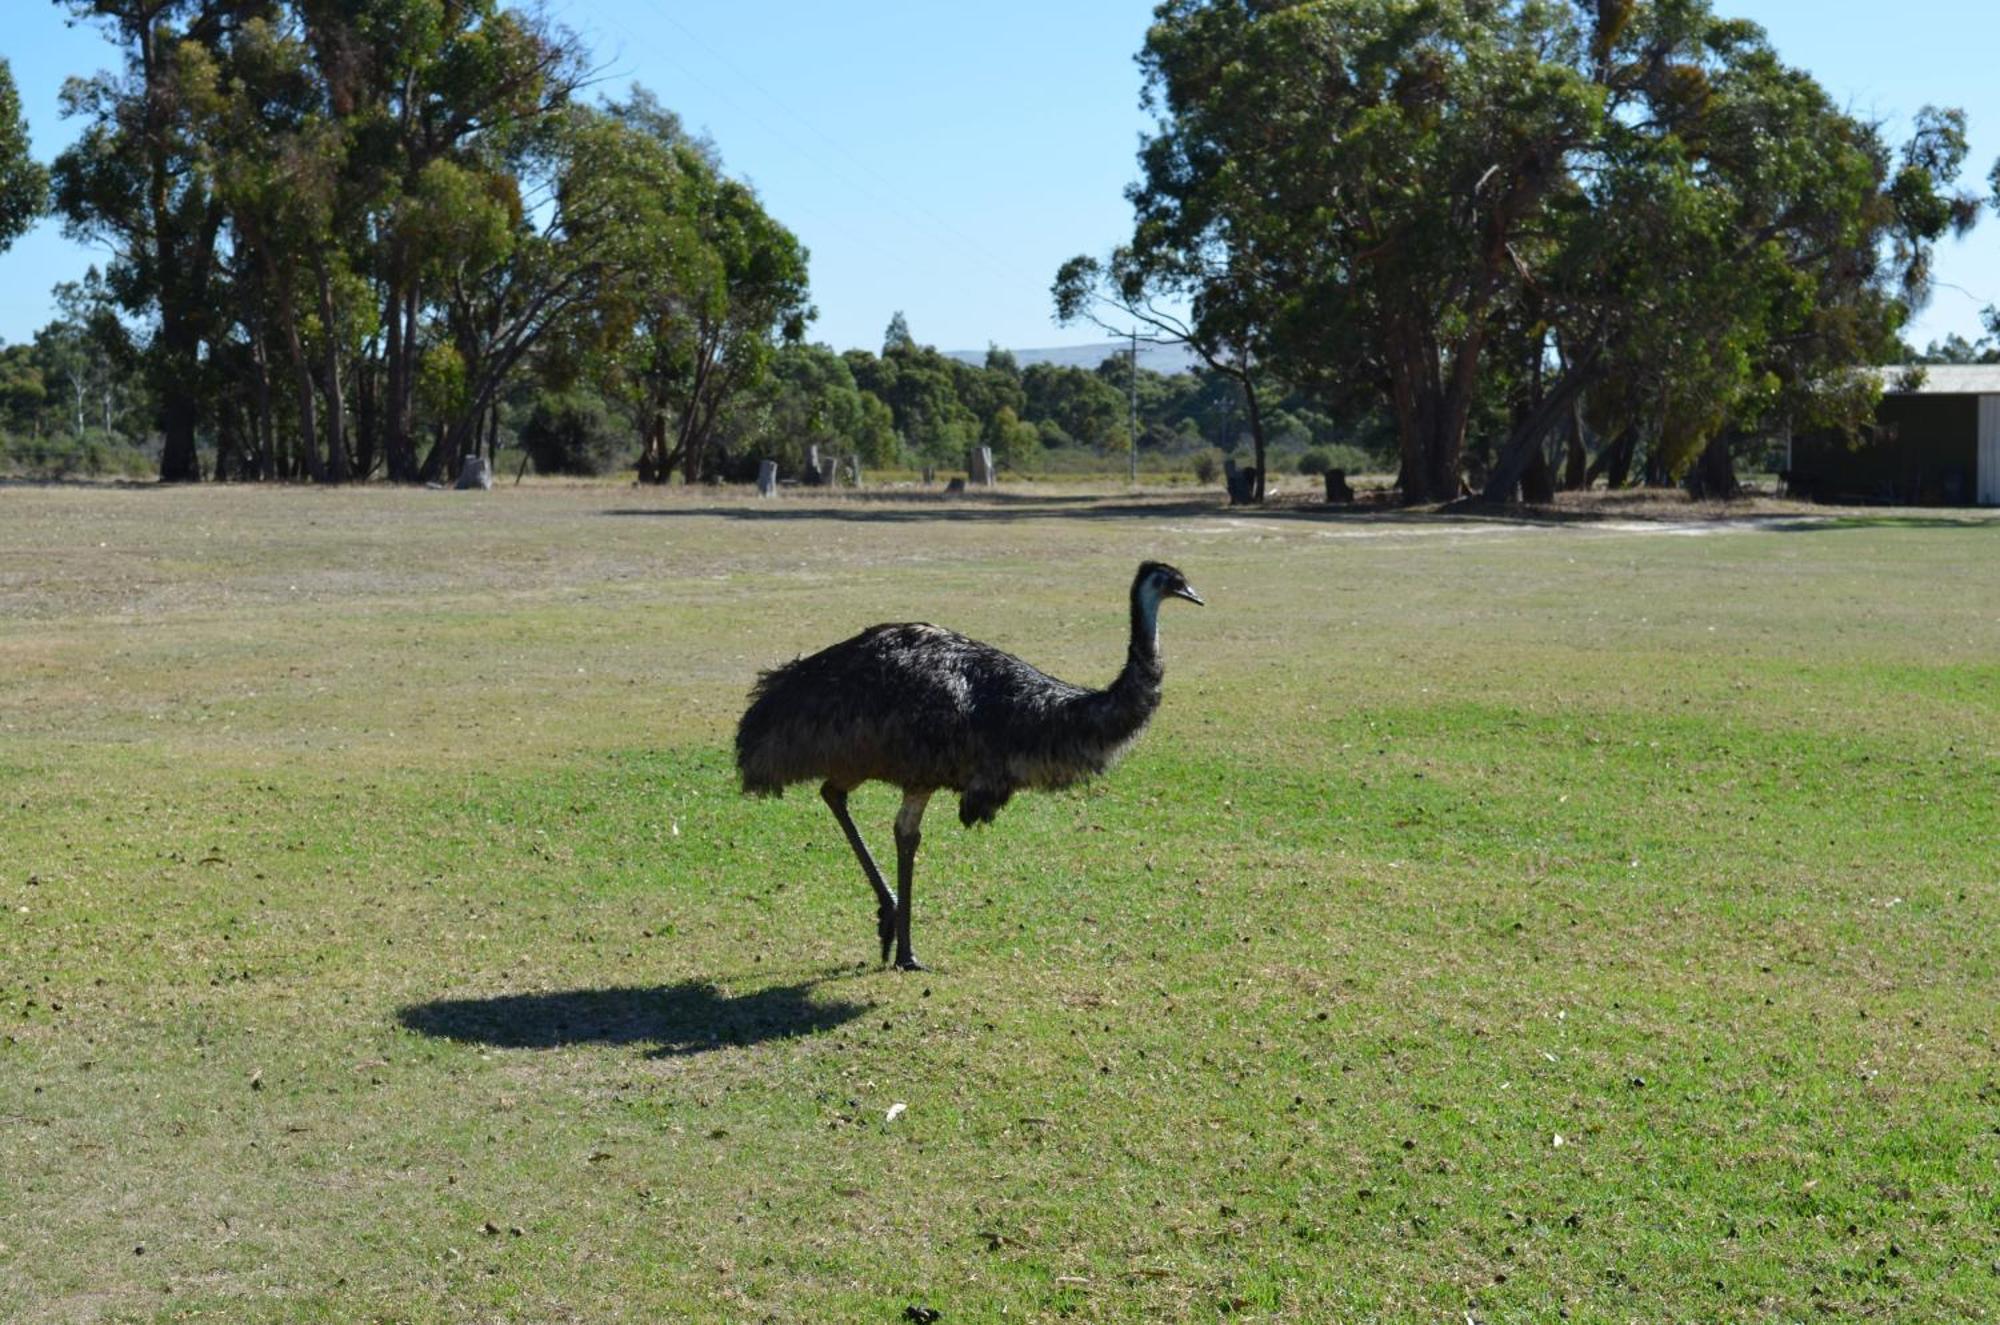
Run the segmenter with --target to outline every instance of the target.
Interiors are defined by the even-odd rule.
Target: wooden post
[[[769,497],[775,496],[777,491],[777,474],[778,468],[775,461],[767,459],[760,462],[757,480],[757,489],[760,496]]]
[[[973,486],[990,487],[994,485],[994,474],[991,448],[983,446],[968,449],[966,466],[968,473],[968,485]]]
[[[456,490],[490,490],[493,485],[492,473],[487,461],[482,455],[472,454],[465,457],[455,485]]]

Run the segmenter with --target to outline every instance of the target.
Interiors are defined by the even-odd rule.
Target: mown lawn
[[[1057,492],[981,504],[775,501],[543,486],[476,494],[0,487],[0,1320],[885,1321],[924,1304],[944,1320],[1690,1321],[1994,1319],[2000,1299],[2000,526],[1973,513],[1736,527],[1230,514],[1203,496],[1097,502]],[[736,795],[728,739],[754,671],[888,618],[944,621],[1076,680],[1107,681],[1123,654],[1124,588],[1144,556],[1179,564],[1211,605],[1166,610],[1167,702],[1131,759],[1085,793],[1019,797],[992,828],[966,833],[943,801],[928,822],[914,928],[929,974],[877,969],[872,902],[832,819],[809,791],[773,804]],[[895,793],[870,788],[856,811],[885,854]]]

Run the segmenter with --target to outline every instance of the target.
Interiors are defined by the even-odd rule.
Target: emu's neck
[[[1159,599],[1135,582],[1130,599],[1130,634],[1126,663],[1112,684],[1098,695],[1097,715],[1104,726],[1106,736],[1113,740],[1127,738],[1144,725],[1160,702],[1163,667],[1157,632]]]

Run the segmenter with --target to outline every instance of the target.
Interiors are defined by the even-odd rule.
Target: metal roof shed
[[[2000,505],[2000,365],[1901,365],[1878,369],[1885,383],[1873,434],[1854,446],[1834,437],[1801,438],[1795,446],[1791,469],[1792,490],[1819,499],[1907,504]]]

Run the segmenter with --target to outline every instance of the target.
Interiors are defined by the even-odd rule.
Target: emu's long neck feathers
[[[1142,579],[1134,582],[1130,597],[1130,638],[1126,664],[1112,688],[1143,684],[1153,692],[1155,703],[1163,668],[1158,642],[1157,622],[1160,599],[1156,589]]]
[[[1157,636],[1158,594],[1141,579],[1134,582],[1130,600],[1130,636],[1126,664],[1108,688],[1083,696],[1074,713],[1080,735],[1110,747],[1123,746],[1145,725],[1160,702],[1163,667]]]

